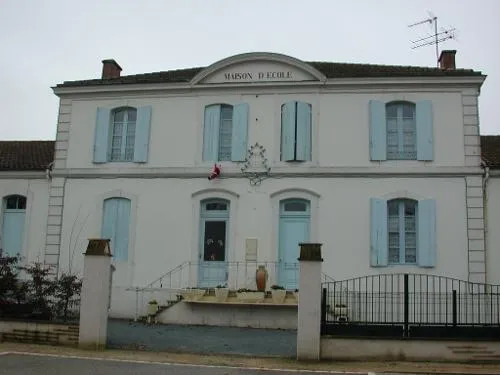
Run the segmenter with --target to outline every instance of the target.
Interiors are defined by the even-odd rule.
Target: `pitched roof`
[[[0,171],[11,170],[24,171],[45,170],[54,158],[54,151],[55,141],[0,141]]]
[[[500,135],[489,135],[485,136],[481,136],[481,156],[483,160],[490,168],[495,169],[500,169]]]
[[[482,72],[469,69],[444,70],[439,68],[407,66],[344,63],[326,62],[314,62],[305,62],[322,73],[328,78],[357,78],[380,77],[424,77],[447,76],[481,76]],[[122,76],[117,78],[105,79],[96,79],[72,81],[66,81],[62,84],[58,84],[57,87],[67,87],[120,84],[166,83],[187,83],[206,67],[195,67],[186,69],[173,70],[157,72]]]

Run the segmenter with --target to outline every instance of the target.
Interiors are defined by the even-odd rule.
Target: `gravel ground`
[[[170,325],[147,325],[124,320],[109,320],[108,325],[108,348],[123,349],[196,353],[209,354],[235,354],[261,357],[266,356],[274,356],[294,358],[296,354],[296,331],[229,327]]]

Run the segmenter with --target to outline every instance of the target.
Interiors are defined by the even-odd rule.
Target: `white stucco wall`
[[[0,179],[0,197],[3,201],[4,197],[11,195],[21,195],[27,197],[25,216],[25,221],[23,241],[23,249],[22,256],[27,263],[38,261],[43,262],[45,239],[47,223],[48,205],[48,190],[49,184],[46,179]],[[0,237],[1,235],[1,222],[3,215],[3,211],[0,216]],[[3,210],[3,204],[0,206]],[[1,237],[0,239],[0,248],[1,246]]]
[[[487,280],[490,283],[500,285],[500,176],[496,175],[491,177],[488,182],[487,189],[487,222],[486,245],[487,249],[486,254]]]
[[[313,161],[300,165],[341,166],[379,166],[379,162],[371,162],[369,155],[369,99],[387,102],[395,100],[406,100],[410,101],[431,100],[433,104],[435,161],[425,163],[414,161],[404,162],[408,166],[464,166],[464,126],[461,91],[417,92],[411,87],[386,92],[352,91],[297,88],[283,89],[270,87],[263,89],[249,88],[244,90],[245,94],[216,91],[195,91],[191,94],[164,94],[136,96],[121,95],[115,99],[71,99],[71,117],[68,150],[67,168],[92,168],[105,170],[131,167],[186,167],[200,165],[211,166],[211,162],[202,162],[203,127],[204,107],[209,104],[218,103],[235,104],[245,102],[249,104],[248,146],[258,142],[266,147],[272,166],[291,165],[280,162],[280,105],[291,100],[301,100],[312,104],[313,112]],[[118,163],[92,164],[96,111],[99,106],[113,108],[126,105],[131,106],[152,105],[151,133],[148,162],[142,165]],[[385,166],[398,165],[398,161],[381,163]]]
[[[223,179],[210,182],[205,179],[72,179],[67,181],[63,220],[60,269],[69,268],[70,258],[73,270],[81,270],[84,250],[89,237],[100,237],[103,198],[116,194],[133,197],[129,260],[126,264],[118,263],[113,285],[130,286],[135,285],[142,286],[187,260],[196,261],[199,250],[199,200],[209,197],[219,197],[231,200],[230,234],[227,261],[243,261],[245,237],[259,239],[258,261],[276,261],[278,245],[278,203],[280,199],[294,197],[312,199],[311,222],[311,241],[323,242],[324,272],[337,280],[381,272],[420,272],[467,279],[467,252],[465,195],[464,180],[460,178],[407,179],[363,178],[309,179],[290,178],[286,179],[268,179],[260,187],[252,188],[246,179]],[[372,269],[369,264],[370,218],[369,197],[392,197],[435,198],[437,209],[437,264],[435,268],[427,269],[408,266],[396,266]],[[234,193],[219,192],[220,188]]]

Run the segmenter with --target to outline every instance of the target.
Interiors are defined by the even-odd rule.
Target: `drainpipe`
[[[490,169],[487,163],[482,163],[483,171],[483,211],[484,233],[484,243],[485,251],[484,255],[485,267],[485,282],[488,283],[487,270],[488,265],[487,261],[488,241],[488,203],[487,205],[488,200],[488,196],[487,191],[488,183],[490,176]]]
[[[51,172],[54,162],[52,162],[48,164],[46,170],[45,169],[46,178],[47,180],[51,180]]]

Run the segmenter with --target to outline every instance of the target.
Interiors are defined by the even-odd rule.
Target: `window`
[[[113,113],[111,147],[111,154],[110,161],[132,161],[134,156],[135,135],[136,127],[137,111],[132,108],[125,108],[123,109],[115,110]]]
[[[429,161],[433,160],[433,109],[431,101],[422,101],[414,103],[408,102],[393,102],[385,103],[380,101],[372,100],[369,103],[370,139],[370,157],[373,161],[396,160],[416,160]]]
[[[298,101],[292,101],[282,105],[281,110],[281,161],[306,161],[311,160],[311,138],[312,108],[311,104]]]
[[[416,139],[416,117],[415,106],[413,103],[401,102],[399,103],[390,103],[386,105],[387,142],[387,159],[406,160],[417,160]]]
[[[417,220],[416,216],[417,208],[417,202],[412,200],[392,200],[387,203],[388,217],[388,250],[389,264],[417,264]]]
[[[2,249],[3,253],[12,256],[22,253],[24,238],[25,215],[26,205],[26,197],[19,195],[12,195],[4,198],[2,204],[3,213],[2,216],[2,224],[0,249]]]
[[[110,245],[112,254],[115,260],[127,261],[128,257],[129,239],[129,232],[131,208],[131,200],[124,198],[109,198],[104,201],[103,212],[102,234],[102,238],[110,239]]]
[[[416,265],[422,267],[434,267],[436,263],[436,202],[432,199],[413,200],[405,198],[388,200],[373,197],[370,201],[371,230],[370,239],[370,266],[377,267],[391,265]]]
[[[120,162],[129,162],[144,163],[148,161],[152,107],[149,106],[135,108],[127,107],[117,108],[113,110],[101,107],[97,109],[93,159],[93,163]]]
[[[247,146],[248,118],[249,106],[245,103],[234,105],[218,104],[205,107],[204,124],[203,149],[203,160],[208,161],[244,161],[246,157]]]

